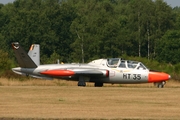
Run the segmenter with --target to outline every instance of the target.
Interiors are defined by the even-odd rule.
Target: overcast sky
[[[165,0],[163,1],[167,2],[167,4],[173,7],[178,6],[180,6],[180,0]],[[13,2],[15,0],[0,0],[0,3],[6,4],[10,2]]]

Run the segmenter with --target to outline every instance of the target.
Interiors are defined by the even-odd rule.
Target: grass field
[[[156,119],[165,120],[180,119],[180,83],[169,81],[165,87],[160,89],[153,86],[153,84],[122,85],[105,85],[105,87],[96,88],[90,83],[87,84],[87,87],[77,87],[75,82],[57,81],[59,80],[49,81],[39,80],[35,79],[22,81],[13,80],[9,80],[2,78],[0,80],[0,119],[6,120],[7,119],[11,119],[15,120],[22,119],[28,120],[39,119],[47,120],[56,119],[73,119],[77,120],[82,119],[122,119],[127,120],[131,119],[150,120],[158,120]]]

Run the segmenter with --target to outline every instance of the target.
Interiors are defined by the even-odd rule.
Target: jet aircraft
[[[137,61],[125,60],[121,59],[123,58],[116,58],[100,59],[94,60],[86,64],[68,64],[50,64],[40,65],[40,45],[38,44],[32,44],[28,53],[28,55],[25,51],[20,45],[18,42],[12,42],[12,47],[20,67],[12,68],[12,71],[18,74],[23,75],[29,76],[37,78],[48,79],[52,80],[54,78],[58,78],[68,80],[78,81],[78,86],[86,86],[86,82],[93,82],[95,87],[102,87],[103,83],[120,84],[128,84],[149,83],[155,83],[157,87],[161,88],[165,86],[166,81],[170,79],[172,77],[168,74],[163,72],[152,71],[147,68],[146,67],[143,63]]]

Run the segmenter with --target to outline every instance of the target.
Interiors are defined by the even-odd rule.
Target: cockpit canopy
[[[107,59],[107,66],[113,68],[126,68],[133,69],[146,70],[147,68],[140,62],[127,60],[123,60],[120,58],[109,58],[111,59]]]

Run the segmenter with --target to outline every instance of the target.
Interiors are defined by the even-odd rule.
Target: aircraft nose
[[[171,75],[169,75],[169,79],[171,79]]]
[[[150,71],[148,77],[148,82],[155,82],[166,81],[170,79],[172,77],[168,74],[163,72],[156,72]]]

